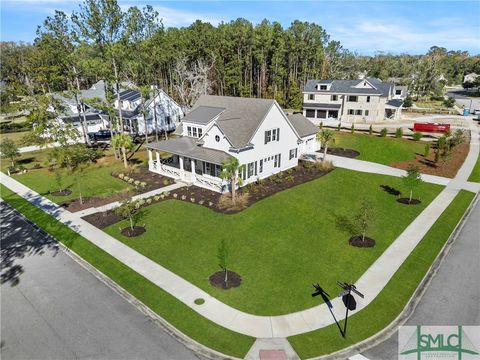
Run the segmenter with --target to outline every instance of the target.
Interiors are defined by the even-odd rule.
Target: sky
[[[140,0],[119,0],[120,5],[126,8],[131,5],[141,6],[147,4],[154,6],[158,11],[166,27],[178,27],[187,26],[198,19],[217,25],[221,22],[228,22],[240,17],[248,19],[255,24],[266,18],[271,21],[277,21],[287,28],[293,20],[314,22],[322,26],[333,39],[341,42],[345,48],[363,55],[371,55],[381,52],[419,54],[425,53],[433,45],[445,47],[450,50],[465,50],[472,54],[480,54],[480,0],[474,1],[356,1],[323,0],[311,1],[178,1]],[[34,39],[37,26],[48,16],[53,14],[55,9],[70,13],[79,7],[80,1],[50,0],[0,0],[1,12],[0,40],[5,41],[21,41],[30,42]]]

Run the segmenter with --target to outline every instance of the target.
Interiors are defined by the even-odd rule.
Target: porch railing
[[[221,192],[223,188],[223,183],[222,179],[214,177],[207,175],[196,175],[196,182],[214,191]]]
[[[150,170],[151,170],[165,176],[171,177],[179,179],[181,174],[180,169],[160,163],[157,163],[157,161],[152,161],[150,166]]]

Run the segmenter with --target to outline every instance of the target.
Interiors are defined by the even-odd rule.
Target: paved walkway
[[[208,319],[228,329],[258,338],[271,338],[286,337],[311,331],[330,325],[334,322],[326,305],[322,304],[309,309],[281,316],[259,316],[246,313],[233,308],[212,297],[204,291],[88,223],[41,196],[22,184],[2,173],[1,182],[24,198],[70,227],[96,245],[110,254]],[[472,139],[469,153],[457,176],[446,187],[404,231],[362,276],[356,284],[365,293],[365,298],[358,300],[356,313],[367,306],[381,291],[433,224],[454,198],[466,181],[476,162],[479,152],[478,130],[471,121]],[[340,299],[332,300],[333,312],[339,321],[344,318],[344,306]],[[195,306],[194,299],[205,298],[205,304]]]
[[[159,188],[148,192],[133,196],[131,199],[134,201],[151,197],[152,196],[166,192],[170,192],[186,185],[183,183],[175,183],[165,187]],[[99,212],[104,212],[115,208],[121,205],[121,201],[116,201],[102,206],[89,208],[73,213],[79,217],[82,217]]]

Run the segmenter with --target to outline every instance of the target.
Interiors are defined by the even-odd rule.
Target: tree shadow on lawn
[[[380,185],[380,186],[383,190],[389,194],[394,196],[398,196],[401,195],[401,191],[394,188],[388,185]]]

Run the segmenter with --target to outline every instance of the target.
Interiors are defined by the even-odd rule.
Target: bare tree
[[[201,95],[210,93],[212,85],[208,75],[213,65],[211,64],[207,64],[200,60],[198,60],[189,67],[186,58],[180,58],[176,63],[174,69],[177,79],[177,81],[174,87],[178,95],[183,103],[188,106],[191,107]]]

